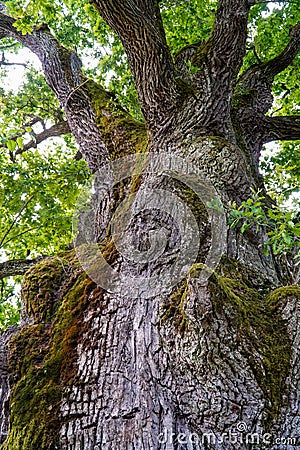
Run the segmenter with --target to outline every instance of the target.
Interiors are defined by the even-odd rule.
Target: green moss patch
[[[92,102],[96,115],[96,121],[100,131],[103,140],[107,147],[112,160],[133,153],[145,151],[147,144],[147,134],[145,124],[131,117],[128,112],[119,106],[112,96],[107,93],[103,88],[92,81],[88,81],[86,85],[91,97]]]
[[[232,343],[232,350],[238,347],[248,362],[255,378],[262,391],[266,400],[265,423],[266,430],[270,429],[276,418],[282,405],[283,395],[286,391],[286,379],[289,373],[292,350],[286,322],[281,316],[281,312],[285,305],[288,298],[292,297],[300,299],[300,287],[294,286],[282,287],[270,292],[270,282],[265,280],[262,275],[257,273],[243,265],[228,258],[223,258],[217,272],[209,278],[208,287],[211,295],[213,311],[210,320],[227,320],[229,330],[235,330],[237,338]],[[183,280],[163,306],[162,322],[172,323],[175,331],[182,336],[189,331],[189,319],[185,311],[186,304],[188,297],[189,279],[198,277],[203,265],[198,263],[191,268],[187,278]]]
[[[74,256],[73,252],[69,252],[62,257],[47,258],[29,270],[24,278],[22,286],[22,297],[26,313],[30,317],[39,322],[43,321],[46,322],[50,320],[55,312],[55,307],[57,303],[59,295],[58,294],[59,287],[63,284],[64,279],[68,276],[72,266],[74,263]]]
[[[95,303],[101,303],[103,291],[96,286],[79,267],[72,252],[64,257],[44,261],[31,270],[24,284],[28,286],[26,301],[36,320],[40,318],[40,322],[24,327],[10,342],[10,353],[9,362],[14,384],[11,397],[11,424],[8,438],[1,448],[5,450],[51,450],[55,449],[58,438],[58,431],[61,425],[60,406],[63,388],[68,384],[76,383],[76,375],[77,345],[87,325],[83,322],[83,315],[90,306],[92,311],[96,311]],[[46,307],[42,303],[43,295],[47,305],[49,299],[56,297],[56,303],[55,314],[46,313]],[[45,309],[43,314],[37,314],[38,305]],[[33,283],[33,289],[29,291],[30,279]],[[65,262],[63,270],[61,260]]]
[[[178,289],[176,289],[170,297],[169,301],[164,303],[162,306],[162,312],[163,310],[161,321],[172,321],[174,327],[176,331],[182,335],[188,331],[188,326],[189,322],[187,314],[185,312],[185,303],[187,298],[188,288],[187,280],[186,279],[182,282],[181,282]]]
[[[237,330],[238,342],[250,366],[258,384],[263,391],[266,402],[266,416],[265,425],[268,430],[278,415],[286,388],[286,379],[289,371],[292,352],[291,343],[287,329],[287,324],[280,314],[279,309],[273,306],[291,294],[300,298],[300,289],[285,287],[275,291],[267,296],[252,287],[252,282],[246,283],[241,267],[235,278],[228,278],[224,276],[214,275],[210,278],[209,285],[215,310],[227,318],[229,326]]]

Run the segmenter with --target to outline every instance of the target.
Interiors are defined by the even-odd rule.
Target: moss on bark
[[[273,307],[279,303],[285,302],[288,296],[293,295],[300,299],[300,289],[296,287],[283,287],[266,294],[268,283],[264,285],[261,277],[261,284],[257,281],[261,276],[250,271],[255,280],[249,278],[249,272],[246,267],[228,259],[231,266],[230,278],[216,274],[210,278],[209,287],[215,307],[225,315],[230,327],[234,327],[238,331],[237,335],[245,356],[248,361],[257,382],[264,394],[266,400],[265,411],[265,426],[267,430],[271,428],[279,413],[286,387],[285,383],[289,372],[292,353],[292,347],[286,321],[282,318],[279,307]],[[233,268],[234,264],[237,269],[234,276]]]
[[[265,418],[264,425],[266,430],[270,430],[279,414],[286,388],[286,380],[289,373],[292,353],[292,345],[285,321],[280,314],[290,296],[300,299],[300,286],[286,286],[271,291],[270,281],[263,279],[263,274],[259,274],[244,265],[224,256],[217,272],[213,274],[208,281],[208,289],[212,304],[212,311],[211,320],[220,320],[227,324],[229,330],[234,330],[237,340],[231,343],[232,351],[238,347],[248,363],[256,381],[263,392],[265,400]],[[188,300],[190,279],[197,279],[199,272],[203,268],[203,264],[196,263],[191,269],[188,276],[172,294],[169,301],[163,305],[162,322],[172,323],[175,330],[182,336],[189,331],[189,318],[185,310]]]
[[[1,450],[22,450],[26,448],[33,450],[55,450],[59,437],[58,431],[62,425],[60,406],[64,389],[69,385],[76,385],[76,373],[77,347],[95,314],[100,314],[105,305],[102,289],[97,287],[80,268],[73,251],[58,257],[45,260],[29,271],[24,282],[23,293],[27,314],[34,321],[22,329],[10,342],[10,370],[12,374],[11,417],[10,432]],[[238,346],[247,361],[266,399],[265,422],[266,430],[270,429],[279,412],[286,387],[285,382],[290,368],[291,346],[286,323],[281,316],[281,312],[290,296],[300,298],[300,288],[295,286],[282,287],[267,294],[270,289],[268,282],[265,283],[262,277],[233,260],[224,257],[217,273],[213,274],[209,280],[208,287],[216,320],[224,320],[230,328],[236,330],[237,342],[233,342],[232,346]],[[189,319],[185,311],[189,293],[189,279],[197,277],[202,265],[197,263],[190,271],[188,276],[175,290],[168,303],[164,305],[164,321],[172,321],[177,332],[186,337],[190,330]],[[83,320],[87,311],[91,312],[88,322]],[[112,250],[108,244],[107,250]],[[114,251],[111,259],[115,258]]]
[[[89,304],[90,293],[96,286],[78,266],[73,251],[60,257],[48,259],[31,269],[24,281],[25,302],[27,313],[35,322],[25,327],[10,341],[10,351],[9,362],[10,370],[13,375],[13,387],[10,406],[11,410],[11,420],[8,438],[2,446],[2,450],[29,450],[55,449],[58,438],[58,431],[61,425],[60,406],[63,388],[67,385],[76,381],[76,366],[78,337],[82,335],[83,330],[82,315]],[[101,296],[103,292],[99,291],[96,296]]]
[[[132,153],[141,152],[145,150],[147,146],[147,136],[145,124],[133,118],[122,108],[117,104],[116,100],[99,85],[91,81],[86,84],[88,89],[96,115],[96,122],[103,140],[109,152],[111,159],[114,160],[118,158]]]

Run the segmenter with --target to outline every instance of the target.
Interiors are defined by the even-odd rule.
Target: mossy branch
[[[34,259],[30,260],[23,259],[11,260],[0,263],[0,280],[11,276],[22,275],[27,272],[30,268],[36,264],[44,258],[45,257],[41,256]]]

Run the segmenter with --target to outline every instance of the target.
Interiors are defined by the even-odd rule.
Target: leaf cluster
[[[278,256],[288,255],[293,257],[295,266],[296,267],[300,265],[300,217],[297,211],[288,209],[274,204],[270,207],[266,207],[266,197],[259,192],[252,191],[252,196],[238,206],[233,202],[229,203],[230,210],[229,223],[232,229],[239,227],[241,234],[251,230],[257,233],[264,229],[266,235],[266,239],[263,243],[263,251],[268,256],[272,250],[273,255]]]

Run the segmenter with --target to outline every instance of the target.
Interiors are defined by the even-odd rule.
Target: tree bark
[[[94,0],[98,11],[120,37],[129,58],[147,128],[124,112],[102,87],[84,78],[76,55],[60,46],[49,30],[34,30],[31,35],[23,36],[13,28],[13,19],[0,11],[0,33],[14,37],[40,56],[48,82],[64,108],[69,125],[92,172],[104,166],[104,174],[97,172],[95,202],[100,197],[96,210],[84,216],[80,250],[44,260],[27,272],[22,287],[23,312],[20,327],[2,336],[1,377],[2,383],[1,400],[7,404],[2,415],[2,450],[49,449],[77,450],[132,449],[183,449],[246,450],[250,448],[294,449],[298,444],[299,416],[297,398],[300,380],[299,365],[299,286],[283,286],[282,271],[272,256],[266,257],[263,252],[264,230],[251,230],[245,235],[226,227],[218,237],[214,236],[214,221],[205,197],[194,195],[192,187],[200,184],[209,193],[211,184],[223,206],[212,204],[211,209],[227,212],[228,201],[242,202],[261,185],[257,164],[260,150],[265,140],[298,136],[298,119],[291,127],[289,118],[270,118],[265,115],[270,106],[270,89],[276,70],[283,70],[293,59],[299,49],[298,25],[291,34],[291,41],[281,55],[261,67],[252,67],[238,80],[245,50],[249,4],[246,0],[220,0],[213,31],[209,40],[181,53],[173,64],[165,38],[157,1],[129,0],[125,2]],[[196,257],[179,282],[154,290],[150,280],[162,273],[171,273],[175,261],[180,261],[179,249],[190,230],[183,219],[183,236],[173,217],[181,218],[172,202],[168,204],[168,194],[172,194],[193,212],[198,228]],[[95,282],[94,274],[102,269],[95,258],[85,272],[78,258],[86,249],[89,222],[97,228],[96,241],[110,267],[124,276],[126,288],[115,291]],[[136,250],[128,240],[123,243],[124,255],[112,237],[111,212],[129,198],[132,205],[143,205],[134,226]],[[126,172],[126,158],[147,149],[152,159],[161,154],[170,163],[151,172],[146,164],[134,173]],[[101,193],[109,162],[120,161],[124,174],[104,202]],[[163,252],[155,259],[139,258],[142,253],[149,255],[158,229],[166,229]],[[218,266],[202,278],[212,242],[223,252]],[[174,161],[183,161],[181,179],[175,176]],[[185,63],[189,58],[198,71],[189,72]],[[152,194],[148,197],[129,197],[143,190]],[[266,128],[254,122],[258,114],[265,120]],[[160,195],[150,215],[155,194]]]
[[[39,257],[32,260],[11,260],[1,263],[0,264],[0,280],[7,277],[11,276],[22,275],[26,273],[30,268],[38,263],[44,257]]]

